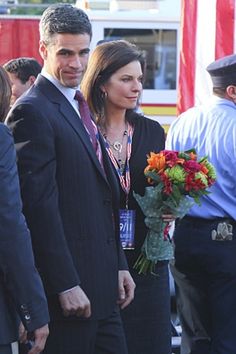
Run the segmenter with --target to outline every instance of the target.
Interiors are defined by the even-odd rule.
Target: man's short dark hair
[[[39,73],[40,73],[42,68],[35,58],[20,57],[20,58],[13,59],[4,64],[3,67],[8,73],[12,73],[15,74],[18,79],[24,84],[29,80],[30,76],[34,76],[36,78]]]
[[[90,21],[88,17],[84,11],[70,4],[55,4],[48,7],[44,12],[41,18],[39,27],[40,33],[40,39],[44,41],[46,45],[50,43],[52,38],[54,34],[64,33],[71,34],[88,34],[91,38],[92,34],[92,27]]]

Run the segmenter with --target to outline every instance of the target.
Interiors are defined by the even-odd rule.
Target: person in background
[[[126,307],[133,299],[135,285],[130,275],[124,253],[120,244],[118,208],[119,204],[119,187],[108,156],[95,124],[92,120],[87,105],[78,89],[79,84],[87,65],[91,35],[91,24],[85,12],[69,4],[55,4],[46,9],[40,20],[40,40],[39,49],[44,62],[42,72],[28,92],[18,99],[7,118],[7,122],[12,128],[18,154],[18,166],[21,183],[24,211],[31,232],[36,260],[47,294],[51,319],[50,324],[50,334],[43,353],[50,354],[128,354],[120,315],[119,306]]]
[[[124,229],[135,229],[134,240],[131,234],[125,241],[121,232],[121,239],[124,243],[125,251],[131,274],[136,284],[135,298],[131,305],[121,312],[128,345],[129,354],[171,354],[170,300],[168,264],[168,259],[157,262],[155,271],[158,275],[140,275],[132,268],[139,255],[147,233],[147,229],[144,222],[144,216],[134,197],[133,192],[143,195],[148,184],[144,172],[147,162],[147,156],[151,151],[158,152],[164,148],[165,142],[165,135],[163,129],[158,122],[148,119],[136,112],[142,90],[142,85],[144,77],[145,60],[141,51],[135,46],[124,40],[118,40],[99,44],[92,53],[85,74],[81,83],[81,90],[97,122],[104,139],[108,153],[110,157],[120,185],[121,200],[120,205],[120,222],[124,225]],[[130,223],[122,223],[126,219],[130,219]]]
[[[21,211],[22,207],[20,195],[20,190],[17,172],[16,159],[13,138],[8,128],[2,123],[0,123],[0,187],[1,191],[0,204],[0,314],[0,354],[11,354],[11,342],[18,340],[19,318],[20,318],[31,337],[34,342],[29,354],[35,354],[39,353],[43,350],[48,334],[48,327],[49,317],[46,299],[41,281],[38,273],[35,267],[30,235],[23,215]],[[0,122],[4,120],[9,109],[11,94],[11,86],[6,73],[2,67],[0,67]],[[21,340],[26,341],[22,336]]]
[[[236,55],[234,54],[219,59],[209,65],[207,70],[211,77],[213,85],[213,95],[205,104],[191,108],[182,114],[171,126],[167,136],[167,148],[182,151],[195,148],[199,157],[207,156],[216,169],[216,182],[211,188],[208,195],[202,197],[201,206],[195,204],[186,217],[179,221],[174,234],[175,252],[175,261],[172,267],[173,274],[177,285],[177,302],[182,330],[181,354],[236,354],[236,338],[235,334],[236,322],[236,201],[236,118]]]
[[[36,59],[32,58],[24,57],[13,59],[4,64],[3,67],[6,71],[9,77],[11,84],[12,88],[11,105],[13,105],[16,100],[26,91],[32,86],[36,79],[42,68]]]
[[[11,87],[11,85],[8,77],[6,73],[2,67],[0,66],[0,90],[0,122],[4,122],[5,119],[10,108],[10,101],[12,92]]]

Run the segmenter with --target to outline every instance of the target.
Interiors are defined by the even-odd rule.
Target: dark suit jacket
[[[125,257],[120,245],[119,236],[118,209],[119,205],[119,187],[108,157],[102,144],[105,174],[98,160],[82,123],[72,106],[57,88],[49,81],[40,75],[35,84],[26,95],[19,100],[13,108],[8,117],[7,122],[12,128],[18,154],[18,166],[22,190],[24,211],[31,233],[37,265],[42,276],[47,293],[52,316],[63,316],[58,303],[58,296],[52,296],[80,284],[90,300],[92,308],[92,315],[96,318],[103,318],[109,315],[114,308],[118,294],[118,269],[128,269]]]
[[[40,327],[47,323],[49,319],[46,300],[41,281],[38,273],[34,265],[34,261],[30,237],[28,229],[21,211],[22,207],[20,196],[20,190],[17,171],[14,145],[13,139],[7,127],[0,123],[0,344],[7,344],[14,341],[18,338],[18,327],[19,321],[18,314],[26,327],[30,331]]]

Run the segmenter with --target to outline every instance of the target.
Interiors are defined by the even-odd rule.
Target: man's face
[[[52,43],[46,45],[42,40],[40,43],[40,52],[42,57],[44,61],[44,67],[49,74],[59,81],[62,85],[66,87],[75,88],[79,85],[87,65],[89,54],[90,36],[87,34],[55,34],[52,39]]]
[[[27,91],[32,84],[31,80],[29,80],[25,83],[22,83],[20,79],[17,77],[15,73],[9,73],[8,71],[7,75],[8,74],[11,84],[12,88],[11,105],[13,105],[17,98],[18,98],[26,91]]]

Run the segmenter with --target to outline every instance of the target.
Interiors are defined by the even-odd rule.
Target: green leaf
[[[157,173],[158,172],[152,171],[147,171],[145,174],[146,177],[149,178],[150,178],[157,183],[161,182],[161,178],[160,177]]]
[[[185,160],[190,160],[191,159],[189,155],[187,153],[183,152],[179,152],[178,157],[179,158],[183,158]]]
[[[193,153],[196,155],[197,155],[196,149],[195,148],[191,148],[191,149],[184,151],[184,152],[188,154]]]
[[[178,205],[180,200],[181,200],[182,196],[179,189],[176,185],[173,185],[173,191],[170,196],[170,197],[173,201],[176,206]]]

